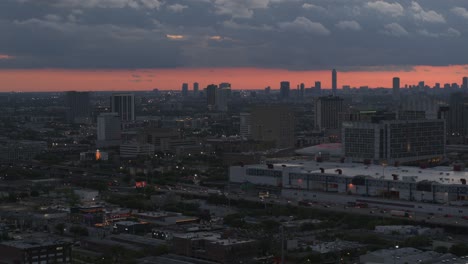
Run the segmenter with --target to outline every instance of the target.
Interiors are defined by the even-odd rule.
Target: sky
[[[461,82],[462,77],[468,75],[468,0],[395,0],[391,1],[371,0],[0,0],[0,91],[121,90],[180,89],[183,82],[199,82],[202,87],[210,83],[231,82],[235,89],[257,89],[269,86],[277,90],[280,81],[287,80],[294,86],[303,82],[308,87],[321,80],[324,88],[330,86],[332,68],[339,70],[339,85],[389,87],[393,76],[400,76],[403,84],[415,84],[423,79],[427,84]]]

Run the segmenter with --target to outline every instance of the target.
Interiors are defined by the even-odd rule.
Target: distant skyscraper
[[[199,92],[199,83],[197,82],[196,81],[193,85],[193,91],[195,96],[197,96]]]
[[[225,86],[224,88],[219,87],[221,88],[216,89],[215,100],[215,102],[216,110],[224,112],[228,110],[228,100],[230,96],[231,91],[230,86],[228,87]]]
[[[396,77],[394,77],[393,80],[392,93],[394,98],[397,99],[399,98],[400,94],[400,78]]]
[[[320,90],[321,90],[321,82],[320,81],[316,81],[315,84],[315,89]]]
[[[251,114],[249,113],[240,113],[240,135],[241,137],[246,139],[250,139],[252,135],[251,132],[251,124],[252,126],[251,118]]]
[[[67,121],[73,123],[86,123],[89,119],[91,111],[90,101],[90,97],[89,92],[82,92],[70,91],[65,93],[65,102],[67,109]]]
[[[290,82],[286,81],[284,81],[280,83],[280,98],[283,99],[289,98],[290,90]]]
[[[231,88],[231,84],[229,83],[220,83],[219,86],[219,88],[222,88],[220,89],[225,88],[229,88],[230,89]]]
[[[117,113],[120,117],[122,122],[127,122],[134,121],[135,119],[135,103],[134,94],[113,94],[111,98],[111,112]]]
[[[188,96],[188,91],[189,87],[188,83],[183,83],[182,86],[182,96],[184,97]]]
[[[301,98],[304,97],[305,93],[305,85],[306,84],[302,83],[300,85],[300,96]]]
[[[271,87],[269,86],[264,89],[266,95],[267,93],[267,95],[270,94],[271,88]]]
[[[293,148],[295,144],[294,127],[295,129],[295,119],[293,111],[288,106],[276,105],[272,106],[260,106],[254,107],[251,113],[251,131],[253,140],[266,141],[275,141],[277,148]]]
[[[462,82],[462,89],[467,90],[468,90],[468,77],[463,77]]]
[[[336,69],[333,69],[332,72],[332,91],[333,95],[336,95],[337,89],[337,73]]]
[[[120,117],[118,113],[103,113],[97,117],[97,145],[100,147],[112,146],[116,146],[120,144],[121,136],[121,121]]]
[[[343,111],[343,99],[335,96],[329,96],[323,97],[318,98],[315,102],[315,127],[320,130],[329,129],[337,129],[341,128],[341,120],[340,118]]]
[[[210,106],[214,107],[216,103],[216,93],[218,88],[217,85],[211,84],[212,85],[208,85],[206,89],[207,99],[207,105]]]

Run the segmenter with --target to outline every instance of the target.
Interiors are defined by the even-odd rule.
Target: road
[[[301,206],[296,201],[283,198],[274,198],[276,199],[267,198],[262,200],[255,196],[241,195],[223,194],[229,199],[233,201],[238,200],[245,200],[265,204],[272,204],[287,205],[306,208],[312,208],[325,211],[331,211],[341,213],[348,213],[376,217],[398,219],[402,219],[410,221],[422,223],[423,222],[434,225],[458,227],[468,227],[468,220],[458,217],[446,217],[443,215],[438,214],[430,215],[427,213],[415,212],[411,212],[411,218],[391,216],[390,212],[391,208],[385,208],[385,206],[366,208],[361,208],[347,207],[345,204],[317,202],[313,203],[309,206]],[[181,195],[191,195],[205,198],[213,194],[211,194],[198,190],[192,190],[189,188],[184,188],[183,190],[171,189],[173,190],[161,189],[164,192],[172,192]]]

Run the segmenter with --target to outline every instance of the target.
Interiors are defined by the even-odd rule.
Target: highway
[[[285,199],[281,197],[261,199],[255,196],[249,196],[245,194],[241,195],[223,194],[229,199],[233,201],[240,200],[244,200],[264,204],[270,204],[287,205],[306,208],[309,208],[326,211],[330,211],[340,213],[347,213],[370,216],[373,217],[384,218],[401,219],[419,223],[424,223],[441,226],[446,226],[468,228],[468,220],[459,217],[436,214],[431,215],[427,213],[417,212],[411,212],[411,218],[392,216],[390,213],[391,208],[385,208],[385,206],[362,208],[349,207],[345,204],[317,202],[312,201],[309,206],[305,206],[299,205],[297,201]],[[162,189],[159,191],[168,192],[172,192],[181,195],[191,195],[204,198],[213,195],[205,191],[195,190],[183,187],[185,189],[174,189],[170,190],[166,189]]]

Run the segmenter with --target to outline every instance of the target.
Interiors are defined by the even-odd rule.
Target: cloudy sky
[[[326,86],[330,68],[336,68],[349,79],[340,79],[340,85],[387,85],[387,75],[403,75],[409,83],[424,79],[443,82],[459,82],[460,77],[468,74],[468,0],[401,0],[385,1],[363,0],[0,0],[0,90],[7,91],[18,89],[28,90],[85,89],[150,89],[154,88],[169,89],[179,88],[181,82],[216,82],[220,80],[230,81],[238,88],[261,88],[268,85],[275,86],[279,74],[283,79],[309,84],[320,79]],[[256,71],[261,74],[242,79],[242,75]],[[74,79],[87,81],[69,85]],[[298,80],[306,76],[313,76],[305,80]]]

